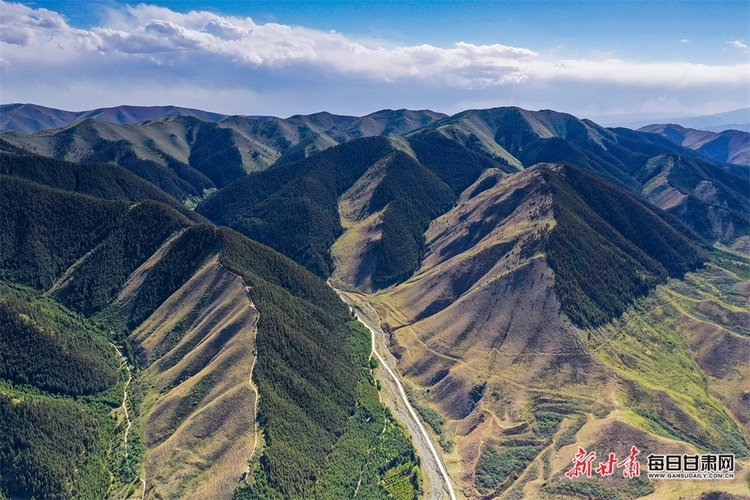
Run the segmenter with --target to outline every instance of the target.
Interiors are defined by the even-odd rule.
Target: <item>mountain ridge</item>
[[[702,131],[673,124],[654,124],[639,128],[638,131],[660,134],[673,142],[699,152],[703,156],[708,159],[724,163],[732,163],[745,166],[750,166],[750,132],[737,130],[726,130],[719,132]]]
[[[624,498],[680,496],[666,482],[612,478],[570,481],[564,475],[578,446],[626,456],[631,444],[645,453],[736,453],[738,481],[690,481],[696,492],[742,493],[750,468],[750,421],[745,408],[748,384],[750,261],[742,248],[750,239],[750,175],[740,166],[710,160],[657,134],[609,128],[564,113],[505,107],[446,116],[403,110],[378,112],[366,119],[322,113],[276,121],[226,118],[223,125],[183,115],[123,126],[90,119],[64,129],[36,134],[4,133],[0,145],[0,244],[0,303],[10,307],[14,333],[35,317],[19,304],[45,298],[37,307],[54,318],[53,307],[69,307],[91,337],[119,345],[131,365],[111,386],[69,407],[65,395],[52,395],[61,417],[47,411],[36,427],[53,425],[58,417],[75,423],[70,438],[77,443],[90,421],[80,416],[102,408],[92,456],[47,455],[88,472],[76,479],[87,492],[111,490],[111,496],[139,495],[143,478],[146,497],[203,496],[210,490],[235,499],[417,497],[431,490],[407,436],[383,404],[393,400],[376,381],[383,369],[371,359],[370,336],[323,280],[328,278],[372,324],[381,358],[402,380],[411,403],[427,427],[461,498],[598,496]],[[39,393],[4,378],[0,384],[0,408],[13,424],[9,432],[29,441],[17,425],[17,412],[39,403]],[[35,477],[44,469],[24,466],[15,443],[0,437],[0,453]],[[123,408],[128,408],[132,429],[123,451]],[[9,487],[13,472],[3,467],[0,491]],[[38,321],[37,338],[59,323]],[[36,456],[43,456],[46,442],[30,440]],[[43,496],[35,479],[22,494]],[[34,155],[21,146],[35,145],[51,157]]]
[[[2,175],[0,185],[4,202],[1,211],[0,279],[24,283],[84,315],[76,316],[81,334],[98,338],[93,348],[79,339],[57,341],[71,352],[67,355],[45,347],[50,358],[39,389],[19,385],[28,374],[18,370],[15,352],[7,345],[32,317],[25,308],[10,307],[10,320],[0,325],[0,341],[12,371],[1,372],[0,405],[4,420],[0,448],[3,458],[0,491],[16,496],[54,498],[82,495],[86,498],[130,495],[142,479],[147,499],[176,494],[184,498],[201,498],[219,493],[223,499],[242,494],[257,498],[300,497],[324,477],[327,485],[337,485],[344,477],[350,495],[362,471],[349,461],[329,458],[334,451],[348,457],[356,451],[363,466],[368,462],[369,446],[381,446],[371,474],[360,484],[374,496],[383,496],[382,477],[396,469],[408,472],[399,487],[414,492],[420,483],[413,450],[407,437],[382,404],[367,366],[368,341],[334,292],[302,267],[270,249],[232,231],[188,219],[170,207],[156,201],[108,200],[39,184],[25,178]],[[94,348],[104,351],[110,364],[104,386],[94,385],[95,394],[80,403],[40,400],[39,390],[48,388],[48,374],[91,356],[91,370],[105,364]],[[71,452],[51,452],[49,443],[27,432],[50,425],[67,429]],[[117,341],[133,366],[133,387],[125,387],[109,342]],[[16,413],[29,406],[43,408],[41,419],[20,424]],[[122,440],[121,409],[129,406],[133,426],[126,446]],[[53,321],[38,322],[35,340],[60,330]],[[5,304],[17,299],[0,282],[0,311],[6,314]],[[71,369],[68,378],[58,377],[68,390],[80,390],[67,380],[78,373]],[[43,433],[62,444],[59,429]],[[293,434],[292,429],[307,428],[305,440]],[[40,461],[32,466],[24,457]]]
[[[667,123],[676,123],[684,127],[720,133],[725,130],[734,129],[750,132],[750,108],[741,108],[739,109],[708,115],[698,115],[678,116],[674,115],[667,117],[658,113],[652,113],[646,114],[652,118],[637,120],[633,120],[631,116],[625,115],[600,116],[597,120],[609,123],[616,127],[625,127],[634,129],[654,124]]]
[[[62,128],[87,119],[94,119],[110,123],[127,124],[135,124],[143,121],[174,116],[192,116],[211,121],[218,121],[226,117],[227,115],[200,110],[175,106],[139,106],[125,105],[75,112],[55,109],[29,103],[0,105],[0,131],[13,130],[26,133],[33,133],[52,128]]]

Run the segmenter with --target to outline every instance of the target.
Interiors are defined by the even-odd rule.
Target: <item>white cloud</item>
[[[162,64],[178,61],[184,53],[224,59],[227,64],[243,65],[250,68],[280,69],[292,66],[305,65],[349,76],[385,81],[404,79],[437,81],[438,84],[468,88],[473,87],[523,81],[522,62],[536,58],[538,54],[531,50],[498,44],[481,46],[460,42],[447,49],[427,45],[400,47],[367,46],[335,32],[326,32],[271,23],[257,25],[249,18],[220,17],[207,12],[176,13],[167,9],[142,4],[119,11],[110,10],[106,25],[88,30],[74,30],[60,16],[44,9],[35,9],[19,4],[2,3],[5,13],[0,26],[4,43],[27,47],[26,51],[14,50],[9,54],[30,62],[45,59],[45,54],[55,53],[54,46],[74,47],[81,59],[94,52],[157,61]]]
[[[206,22],[205,31],[219,38],[226,40],[240,40],[248,36],[252,33],[252,29],[250,29],[230,23],[225,20],[217,18]]]
[[[529,69],[529,73],[544,79],[566,79],[587,82],[609,83],[626,86],[680,88],[716,85],[728,85],[737,86],[747,84],[750,80],[748,65],[716,66],[679,62],[651,63],[635,63],[614,59],[597,61],[581,60],[565,60],[549,65],[541,65]]]
[[[748,45],[739,40],[737,40],[730,42],[725,42],[728,44],[734,47],[744,51],[746,53],[748,53]]]
[[[52,74],[60,86],[114,89],[131,96],[138,92],[154,92],[151,88],[202,88],[219,95],[251,95],[254,103],[262,93],[307,95],[331,91],[334,81],[336,89],[366,89],[387,95],[420,95],[419,89],[458,101],[481,97],[503,102],[519,92],[538,93],[541,87],[564,94],[569,86],[588,86],[605,96],[613,87],[670,90],[719,87],[746,88],[750,81],[749,65],[703,65],[680,62],[642,63],[602,55],[595,59],[561,59],[554,50],[544,55],[528,48],[497,44],[477,45],[460,41],[447,48],[427,44],[407,46],[356,40],[335,31],[323,31],[274,23],[258,24],[248,17],[221,16],[208,12],[179,13],[163,7],[142,4],[107,10],[100,26],[84,30],[71,27],[63,17],[53,11],[0,1],[0,48],[4,64],[0,64],[4,96],[28,96],[33,89],[49,89]],[[748,49],[741,41],[727,42],[740,49]],[[345,91],[361,99],[356,90]],[[179,91],[175,95],[188,96],[190,92]],[[583,92],[594,98],[594,92]],[[336,97],[330,94],[327,103]]]
[[[685,44],[689,43],[689,39],[681,39],[681,43],[685,43]]]

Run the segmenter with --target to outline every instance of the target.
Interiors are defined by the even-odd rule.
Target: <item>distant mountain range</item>
[[[31,104],[0,104],[0,132],[13,131],[31,134],[50,129],[64,128],[90,119],[111,124],[131,125],[148,121],[160,121],[167,118],[190,117],[219,124],[219,128],[232,128],[234,135],[245,135],[244,140],[236,141],[248,143],[258,140],[258,132],[266,136],[265,147],[255,148],[248,144],[239,148],[243,156],[243,163],[247,170],[259,170],[277,161],[281,150],[285,149],[282,143],[274,144],[274,140],[282,137],[294,147],[283,161],[298,157],[302,148],[318,150],[343,141],[362,136],[403,134],[424,126],[445,115],[428,111],[385,110],[362,117],[345,116],[320,113],[305,116],[298,115],[285,119],[269,116],[233,116],[174,106],[122,106],[77,112],[64,111]],[[750,166],[750,108],[710,116],[677,118],[669,122],[633,122],[628,126],[645,132],[658,133],[676,143],[698,151],[704,156],[712,160]],[[310,143],[310,138],[315,134],[315,144]],[[77,162],[81,158],[68,156]],[[702,132],[715,131],[715,135]],[[277,151],[268,151],[269,146]]]
[[[680,116],[676,115],[666,116],[655,113],[648,114],[641,119],[635,120],[629,115],[618,115],[602,116],[597,119],[598,122],[607,124],[609,126],[621,126],[634,129],[653,124],[677,124],[684,127],[708,131],[719,132],[727,130],[737,130],[750,132],[750,107],[710,115],[694,116]]]
[[[679,125],[668,124],[670,125],[650,125],[637,129],[640,131],[659,134],[673,142],[696,151],[706,158],[719,162],[750,166],[750,133],[737,130],[725,130],[719,133],[685,128]]]
[[[458,498],[682,498],[728,498],[745,493],[750,465],[750,177],[744,136],[663,125],[640,130],[609,128],[562,112],[504,107],[445,115],[429,111],[385,110],[362,117],[318,113],[287,118],[179,115],[154,117],[128,125],[89,118],[30,134],[15,130],[0,134],[0,483],[0,494],[13,498],[208,498],[227,499],[442,498],[451,491]],[[735,454],[737,481],[658,481],[649,479],[644,457],[639,477],[567,475],[578,448],[624,459],[635,445],[641,454]]]
[[[133,124],[141,121],[176,116],[193,116],[204,120],[217,122],[232,115],[223,114],[175,106],[121,106],[76,112],[67,111],[31,104],[0,104],[0,132],[11,130],[27,133],[31,133],[50,128],[60,128],[88,118],[92,118],[110,123]],[[602,117],[598,122],[635,129],[655,124],[676,124],[686,128],[717,132],[728,130],[737,130],[750,132],[750,107],[727,112],[702,116],[665,117],[655,114],[649,119],[636,120],[628,119],[627,115],[609,116]],[[244,117],[259,120],[279,120],[279,117],[250,115]]]
[[[64,127],[90,118],[109,123],[124,124],[133,124],[148,120],[178,116],[191,116],[209,121],[218,121],[226,117],[225,115],[192,109],[173,106],[121,106],[76,112],[67,111],[31,104],[5,104],[0,106],[0,131],[13,130],[29,134],[48,129]]]

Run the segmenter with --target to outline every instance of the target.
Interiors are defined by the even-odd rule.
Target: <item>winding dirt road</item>
[[[391,368],[386,358],[392,357],[388,351],[384,333],[378,323],[369,319],[369,315],[375,312],[363,310],[363,305],[353,303],[346,294],[336,290],[344,301],[349,304],[357,318],[371,332],[372,352],[387,375],[380,378],[385,390],[387,406],[391,409],[399,421],[405,426],[412,437],[415,448],[421,460],[421,468],[427,476],[429,481],[427,498],[431,500],[442,500],[447,497],[451,500],[457,500],[453,485],[435,445],[412,405],[408,400],[404,387],[397,375]],[[380,354],[379,349],[389,354],[384,356]]]

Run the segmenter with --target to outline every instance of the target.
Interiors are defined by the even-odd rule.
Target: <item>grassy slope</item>
[[[627,439],[652,452],[672,449],[664,438],[678,438],[700,449],[734,449],[739,454],[747,454],[747,419],[739,389],[747,378],[743,339],[724,330],[742,334],[742,322],[747,320],[747,304],[738,294],[748,292],[742,264],[719,264],[733,270],[731,276],[711,265],[686,277],[690,285],[674,279],[632,307],[632,298],[624,303],[622,319],[600,330],[580,331],[552,316],[537,324],[547,307],[559,308],[544,291],[551,285],[540,268],[524,272],[519,264],[545,247],[531,244],[535,238],[546,238],[533,223],[548,224],[552,233],[567,221],[547,220],[554,212],[554,201],[544,189],[520,203],[497,193],[514,176],[466,201],[458,215],[451,212],[434,223],[427,235],[431,252],[413,279],[375,298],[382,321],[388,324],[397,342],[392,348],[406,377],[415,383],[415,398],[425,409],[438,408],[445,420],[435,419],[437,438],[443,444],[449,469],[465,479],[471,496],[504,491],[516,499],[535,494],[562,495],[575,492],[556,488],[566,482],[558,475],[568,469],[573,442],[626,454]],[[591,181],[586,187],[596,190],[597,197],[583,197],[596,207],[596,217],[607,226],[594,234],[628,235],[637,217],[661,217],[648,210],[638,214],[640,203],[629,197],[598,203],[614,193]],[[660,298],[671,285],[687,290],[697,287],[709,294],[691,307],[710,320],[708,325],[697,325],[674,310],[634,321],[622,326],[645,303]],[[704,252],[687,244],[680,232],[665,226],[655,238],[669,248],[672,238],[681,257],[674,260],[668,254],[647,257],[682,274],[681,260]],[[576,492],[633,498],[663,487],[642,482],[573,486]],[[503,257],[483,267],[481,255],[515,238],[515,243],[501,250]],[[493,213],[491,199],[502,218],[484,229],[476,215]],[[639,252],[650,252],[645,233],[641,230],[630,245]],[[471,406],[472,388],[481,388],[478,404]],[[585,204],[570,212],[586,221]],[[716,284],[703,283],[695,277],[714,275]],[[708,482],[702,489],[721,489],[722,484]],[[565,187],[581,197],[581,185]],[[620,210],[635,217],[616,220]],[[719,288],[727,291],[716,306]],[[703,374],[712,372],[707,385]],[[442,305],[430,310],[429,303]]]
[[[247,459],[253,451],[256,389],[249,381],[255,360],[253,349],[256,332],[257,311],[253,307],[241,279],[221,266],[215,253],[209,253],[182,286],[161,303],[132,334],[144,369],[140,380],[148,389],[138,410],[138,428],[148,449],[144,470],[152,494],[184,498],[229,497],[245,469]],[[205,248],[217,250],[212,240]],[[147,279],[140,291],[147,290]],[[158,263],[150,270],[158,272]]]
[[[4,443],[3,477],[10,478],[13,495],[53,498],[103,498],[112,484],[118,488],[127,487],[133,478],[121,444],[124,421],[117,421],[122,398],[122,376],[117,369],[118,361],[108,335],[91,326],[89,321],[68,311],[51,299],[25,298],[16,293],[3,299],[3,341],[10,344],[3,349],[3,393],[15,403],[4,408],[6,421],[23,418],[29,423],[22,429],[14,424],[5,429],[12,440]],[[127,276],[172,233],[191,222],[167,205],[147,200],[133,205],[50,188],[20,178],[3,176],[1,186],[3,190],[3,275],[45,290],[62,275],[55,288],[57,294],[80,310],[91,312],[104,305],[115,295]],[[138,437],[132,433],[128,450],[134,464]],[[62,162],[60,176],[75,168]],[[43,180],[54,182],[54,175]],[[19,446],[28,450],[19,454]]]
[[[634,388],[625,393],[626,405],[647,421],[648,429],[658,434],[687,441],[699,449],[713,451],[726,450],[745,457],[749,456],[750,421],[742,402],[742,395],[731,381],[745,379],[750,375],[743,360],[750,351],[750,337],[744,326],[750,317],[745,287],[750,277],[747,260],[727,255],[714,259],[705,269],[687,276],[685,281],[674,280],[629,310],[627,315],[602,330],[598,341],[593,341],[598,356],[618,371],[622,378],[632,380],[645,389]],[[724,268],[728,264],[736,269],[732,271]]]
[[[591,419],[578,434],[576,442],[590,450],[625,448],[629,442],[639,447],[644,456],[650,453],[735,453],[740,461],[735,481],[707,481],[653,482],[653,498],[681,498],[687,494],[695,496],[703,492],[716,491],[741,495],[747,493],[750,422],[741,387],[747,387],[750,374],[746,361],[750,348],[750,338],[741,331],[750,315],[747,299],[750,275],[747,259],[724,254],[715,256],[705,268],[687,275],[684,280],[671,280],[646,298],[641,299],[618,320],[596,331],[586,344],[596,359],[612,369],[619,380],[614,412],[605,418]],[[545,487],[540,482],[532,487],[560,494],[573,488],[581,492],[599,487],[625,498],[637,497],[636,492],[617,489],[627,483],[594,479],[578,481],[576,485],[557,474]],[[561,450],[571,457],[575,450],[574,445]],[[558,460],[562,473],[570,463]]]

